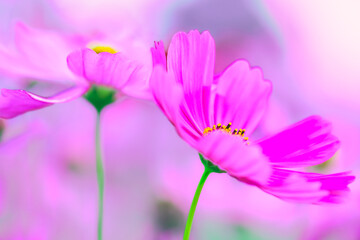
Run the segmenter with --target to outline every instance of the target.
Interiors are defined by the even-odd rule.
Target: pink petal
[[[128,82],[123,86],[121,90],[125,95],[133,97],[138,98],[149,100],[150,100],[154,99],[149,86],[149,77],[148,73],[151,71],[147,72],[143,72],[143,74],[139,71],[136,78],[130,78]],[[146,83],[145,81],[138,81],[138,79],[146,79]],[[143,77],[140,76],[143,75]]]
[[[191,145],[193,146],[202,134],[188,110],[187,102],[185,102],[184,95],[181,84],[177,82],[173,72],[166,72],[165,51],[162,42],[158,42],[160,43],[155,43],[155,47],[151,49],[153,60],[154,70],[151,79],[151,86],[154,96],[155,100],[160,107],[172,123],[176,126],[176,130],[183,139]],[[172,102],[173,99],[171,95],[167,95],[167,92],[171,92],[173,91],[177,92],[176,96],[179,98]],[[174,88],[178,88],[178,90],[164,90],[167,88],[169,89]],[[167,113],[167,109],[171,109],[172,114]],[[172,88],[171,84],[174,85]]]
[[[175,82],[174,78],[171,74],[166,72],[163,66],[158,65],[154,67],[152,75],[150,79],[150,85],[155,101],[164,114],[175,127],[179,135],[189,144],[193,146],[196,144],[198,138],[197,133],[194,132],[193,128],[188,125],[183,119],[182,114],[180,109],[183,103],[183,92],[181,86]]]
[[[355,177],[348,174],[350,173],[340,173],[327,175],[312,173],[299,172],[275,168],[269,182],[265,185],[261,187],[263,190],[271,194],[284,200],[305,203],[338,203],[344,200],[349,190],[347,186],[354,181]]]
[[[152,70],[147,68],[144,65],[136,61],[130,59],[120,52],[114,54],[103,52],[98,54],[90,49],[83,49],[71,53],[68,57],[68,66],[75,74],[84,78],[91,83],[108,86],[120,90],[131,95],[142,96],[143,93],[148,99],[150,97],[149,82],[149,78]]]
[[[0,44],[0,71],[12,77],[38,79],[46,81],[68,81],[70,82],[78,80],[67,67],[66,60],[67,54],[75,48],[85,44],[84,40],[77,36],[70,36],[57,32],[46,30],[42,30],[30,27],[19,21],[15,26],[15,42],[12,47],[10,43],[5,45]]]
[[[26,91],[24,90],[17,90],[1,89],[0,96],[0,118],[12,118],[24,113],[49,106],[55,103],[60,103],[69,101],[80,96],[86,92],[87,88],[86,86],[77,86],[68,89],[54,96],[48,98],[44,98]]]
[[[191,31],[187,34],[182,32],[178,33],[173,37],[168,50],[167,61],[168,71],[173,73],[177,82],[183,85],[184,93],[187,104],[182,110],[191,123],[200,134],[210,124],[208,112],[207,112],[210,99],[210,87],[213,80],[215,49],[214,41],[209,32],[206,31],[201,34],[197,31]]]
[[[154,68],[157,65],[165,66],[164,67],[166,70],[166,58],[165,54],[164,45],[162,41],[159,42],[155,42],[154,45],[156,45],[152,48],[151,49],[153,64]]]
[[[233,128],[246,129],[246,133],[249,134],[256,128],[266,109],[271,91],[271,82],[264,80],[262,72],[259,68],[250,68],[249,63],[243,60],[238,60],[231,64],[219,77],[217,87],[215,92],[214,107],[214,123],[228,124],[231,121]]]
[[[321,175],[309,177],[309,182],[312,182],[317,181],[321,182],[321,189],[329,191],[329,194],[322,199],[320,200],[323,202],[341,203],[347,195],[347,194],[350,190],[347,186],[355,180],[355,176],[349,176],[350,172],[342,172],[344,173],[340,173],[328,175]]]
[[[251,146],[246,145],[240,137],[221,132],[213,132],[201,139],[197,148],[204,156],[207,159],[225,171],[230,175],[239,180],[253,185],[263,184],[267,182],[272,170],[266,157],[261,153],[261,149],[255,145]]]
[[[165,70],[163,66],[158,65],[154,67],[153,72],[150,79],[150,84],[154,98],[156,102],[160,108],[170,121],[174,124],[176,124],[178,119],[180,102],[183,94],[180,85],[174,82],[174,78],[169,75]]]
[[[316,165],[324,162],[331,158],[338,149],[340,144],[339,140],[331,134],[331,124],[317,116],[312,116],[297,123],[291,126],[287,129],[271,137],[259,140],[258,143],[263,149],[263,153],[269,157],[269,159],[274,166],[290,168],[295,167],[304,167]]]

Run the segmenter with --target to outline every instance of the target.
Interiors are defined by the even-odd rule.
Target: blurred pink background
[[[360,3],[356,1],[286,1],[271,0],[263,1],[149,0],[124,1],[106,0],[77,1],[63,0],[1,0],[0,8],[0,88],[27,88],[36,93],[51,92],[63,87],[71,77],[66,69],[57,68],[55,64],[66,64],[66,54],[63,63],[60,49],[74,50],[99,41],[125,48],[123,42],[130,42],[144,49],[152,47],[154,41],[164,40],[166,47],[175,32],[194,29],[209,30],[216,42],[216,71],[220,72],[235,59],[246,58],[252,66],[261,66],[265,77],[273,82],[273,91],[269,108],[257,134],[272,134],[312,114],[320,115],[333,123],[334,134],[341,140],[341,149],[327,164],[311,170],[323,173],[352,170],[357,177],[360,169],[360,67]],[[94,149],[95,110],[84,99],[80,99],[29,113],[10,120],[0,120],[0,239],[22,240],[39,239],[96,239],[96,225],[97,192]],[[155,104],[149,101],[125,98],[103,110],[102,136],[106,176],[104,223],[104,239],[171,239],[181,239],[188,210],[199,179],[203,171],[197,153],[178,137],[174,129]],[[212,174],[204,187],[195,217],[192,234],[192,239],[304,239],[308,240],[327,239],[360,239],[360,186],[356,181],[350,185],[351,191],[348,201],[341,205],[304,205],[287,203],[222,174]],[[36,43],[23,64],[30,67],[25,71],[22,66],[6,67],[10,58],[22,58],[16,46],[14,27],[19,20],[29,27],[58,34],[61,40],[44,45]],[[53,67],[52,72],[40,77],[34,66],[44,67],[39,58]],[[61,39],[66,35],[80,39],[74,46]],[[63,80],[50,77],[60,69],[64,76]]]

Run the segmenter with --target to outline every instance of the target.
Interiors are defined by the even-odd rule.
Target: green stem
[[[102,160],[101,146],[100,127],[100,112],[97,113],[96,126],[96,169],[97,173],[98,191],[99,191],[98,196],[98,223],[97,228],[98,240],[102,239],[103,207],[104,186],[104,168]]]
[[[201,178],[195,193],[190,209],[188,216],[184,233],[183,240],[188,240],[190,235],[194,215],[197,205],[202,189],[207,178],[212,171],[211,171],[207,168],[205,168],[204,172]]]

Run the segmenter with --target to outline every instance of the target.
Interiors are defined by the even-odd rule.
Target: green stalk
[[[188,216],[184,233],[183,240],[188,240],[190,235],[192,225],[193,221],[194,215],[197,205],[202,189],[207,178],[212,171],[205,167],[204,173],[203,174],[200,180],[195,193],[190,209]]]
[[[104,168],[102,158],[101,147],[100,126],[100,112],[97,113],[96,126],[96,156],[96,169],[97,173],[98,191],[99,191],[98,196],[98,219],[97,232],[98,240],[102,240],[102,235],[103,215],[103,208],[104,188]]]
[[[98,240],[102,240],[103,211],[104,186],[104,168],[103,164],[101,148],[100,123],[100,118],[102,110],[108,105],[116,101],[116,97],[115,99],[116,91],[113,89],[102,86],[92,85],[88,92],[83,97],[95,108],[97,112],[96,127],[95,139],[96,141],[95,145],[96,149],[96,165],[98,188],[98,219],[97,232]]]

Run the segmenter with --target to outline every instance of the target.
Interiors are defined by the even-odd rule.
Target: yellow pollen
[[[222,125],[224,124],[219,123],[215,125],[214,124],[212,128],[210,127],[206,127],[203,132],[204,137],[205,136],[211,132],[218,131],[222,131],[228,133],[232,135],[235,135],[241,137],[245,142],[249,139],[248,137],[244,137],[245,131],[245,129],[237,129],[237,128],[233,130],[231,129],[232,123],[230,122],[226,125]],[[249,144],[248,142],[246,143]]]
[[[93,47],[92,50],[96,52],[98,54],[102,52],[107,52],[113,54],[117,53],[117,51],[112,48],[108,46],[95,46],[97,47]]]

